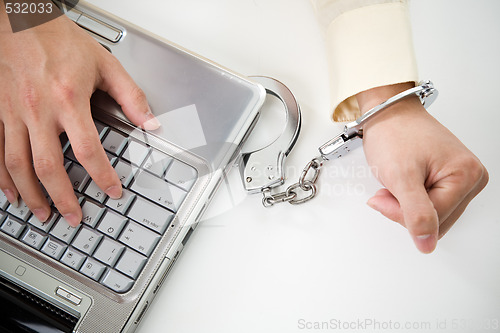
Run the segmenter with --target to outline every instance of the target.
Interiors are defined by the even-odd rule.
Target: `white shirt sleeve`
[[[325,30],[328,53],[332,116],[335,121],[349,121],[361,116],[355,96],[358,93],[376,87],[405,82],[418,82],[418,74],[413,46],[408,6],[408,0],[311,0],[317,14],[319,23]]]

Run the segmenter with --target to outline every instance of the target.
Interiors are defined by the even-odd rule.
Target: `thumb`
[[[389,191],[395,196],[398,201],[402,211],[404,224],[412,237],[417,248],[424,253],[431,253],[435,248],[437,244],[439,227],[439,220],[437,212],[433,204],[423,183],[408,181],[402,181]]]
[[[108,93],[121,107],[128,119],[136,125],[148,130],[154,130],[160,127],[161,124],[153,114],[148,104],[145,93],[140,89],[116,58],[112,55],[108,55],[101,65],[100,71],[101,81],[98,88]]]
[[[406,221],[410,221],[411,229],[408,229],[410,232],[418,249],[424,253],[428,253],[434,250],[436,240],[433,236],[432,226],[434,217],[432,211],[433,207],[430,207],[429,212],[429,217],[427,218],[422,213],[420,217],[414,216],[411,217],[407,215]],[[407,224],[405,222],[405,214],[397,198],[387,189],[380,189],[373,197],[368,200],[367,204],[372,208],[378,211],[386,217],[408,228]],[[409,211],[406,208],[406,214]],[[424,222],[419,222],[419,219]],[[423,227],[422,224],[426,224]]]

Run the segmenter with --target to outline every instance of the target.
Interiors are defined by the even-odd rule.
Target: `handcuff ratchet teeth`
[[[272,78],[261,76],[254,76],[250,78],[265,87],[267,93],[276,97],[283,103],[286,113],[286,123],[283,132],[274,142],[263,148],[250,152],[241,155],[240,171],[245,189],[251,193],[259,192],[282,185],[285,179],[284,170],[284,161],[296,142],[300,131],[301,123],[301,115],[299,106],[295,98],[289,89],[282,83]]]

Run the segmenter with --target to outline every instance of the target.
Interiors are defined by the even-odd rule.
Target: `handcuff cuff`
[[[302,171],[298,181],[290,186],[284,191],[272,194],[272,189],[283,185],[285,181],[284,161],[297,141],[301,126],[301,115],[300,108],[292,92],[282,83],[273,78],[254,75],[251,79],[262,85],[268,94],[276,97],[283,103],[286,113],[286,124],[281,136],[265,147],[241,155],[240,172],[244,187],[248,193],[256,193],[261,192],[263,196],[262,202],[265,207],[270,207],[277,203],[286,202],[296,205],[308,201],[317,195],[317,181],[324,162],[341,157],[361,145],[361,140],[363,136],[363,127],[366,123],[391,106],[406,98],[417,95],[425,108],[429,107],[438,96],[438,92],[431,81],[422,81],[415,87],[399,93],[373,108],[354,121],[345,125],[343,132],[322,145],[318,149],[319,155],[311,160]],[[299,196],[298,190],[304,192]]]

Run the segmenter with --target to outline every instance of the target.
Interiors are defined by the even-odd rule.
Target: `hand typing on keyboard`
[[[120,104],[125,114],[133,123],[146,129],[155,129],[161,125],[151,112],[144,94],[114,57],[104,48],[67,18],[63,16],[37,27],[12,34],[4,6],[0,6],[0,188],[12,206],[19,206],[19,194],[22,198],[21,204],[27,206],[41,222],[45,222],[52,214],[40,181],[64,219],[72,226],[78,225],[82,219],[82,211],[65,168],[59,136],[62,132],[66,132],[76,158],[93,180],[96,186],[114,200],[122,196],[122,184],[103,149],[90,112],[90,97],[96,88],[107,92]],[[74,173],[80,171],[75,168]]]

